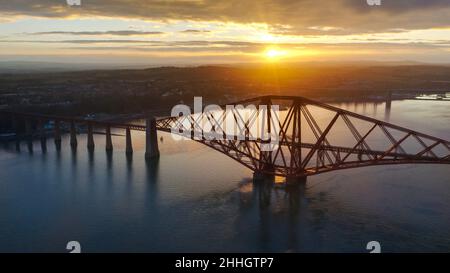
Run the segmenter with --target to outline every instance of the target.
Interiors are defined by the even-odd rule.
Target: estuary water
[[[108,155],[105,151],[105,135],[95,135],[96,150],[91,154],[86,150],[86,135],[78,135],[78,148],[75,153],[70,147],[68,136],[64,136],[62,149],[59,153],[55,151],[52,139],[48,139],[48,151],[44,154],[40,151],[39,142],[34,142],[34,152],[29,154],[24,143],[21,152],[16,152],[13,143],[0,147],[0,252],[68,252],[65,245],[70,241],[79,241],[83,252],[368,252],[365,245],[370,241],[379,241],[382,252],[450,252],[450,165],[400,165],[369,167],[337,171],[309,177],[305,188],[286,189],[282,183],[271,185],[253,185],[252,172],[232,159],[207,147],[189,140],[175,141],[167,133],[159,133],[160,161],[147,164],[144,159],[144,137],[142,132],[132,132],[134,153],[132,157],[126,157],[124,132],[116,131],[121,135],[113,137],[114,152]],[[445,101],[393,101],[389,110],[384,104],[362,103],[334,104],[339,107],[446,139],[450,139],[450,104]]]

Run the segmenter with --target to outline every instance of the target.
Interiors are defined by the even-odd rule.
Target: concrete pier
[[[127,155],[131,155],[133,152],[132,144],[131,133],[130,128],[126,128],[126,153]]]
[[[40,120],[39,123],[39,131],[41,147],[42,152],[45,153],[47,152],[47,142],[45,128],[45,122],[44,120]]]
[[[286,177],[286,185],[289,186],[300,186],[305,185],[307,180],[307,176],[290,176]]]
[[[385,109],[385,121],[389,121],[390,119],[391,108],[392,100],[392,91],[388,91],[386,96]]]
[[[54,141],[57,152],[61,150],[61,137],[60,124],[59,120],[55,120],[54,129]]]
[[[13,117],[13,129],[16,135],[15,138],[15,145],[16,151],[20,152],[20,140],[21,136],[19,130],[19,126],[18,119],[15,117]]]
[[[75,124],[72,120],[70,128],[70,144],[72,148],[76,148],[77,146],[77,140],[76,133],[77,135],[76,130]]]
[[[257,195],[260,208],[262,208],[270,206],[271,200],[272,191],[275,184],[271,181],[267,182],[259,183],[254,183],[253,188],[254,191]]]
[[[146,120],[146,147],[145,158],[148,159],[154,159],[159,157],[160,156],[158,144],[157,134],[156,123],[156,119],[153,117]]]
[[[27,140],[27,144],[28,150],[30,153],[33,153],[33,142],[32,136],[33,138],[32,131],[32,125],[30,120],[26,120],[25,123],[25,132]]]
[[[274,182],[274,175],[269,174],[259,171],[255,171],[253,174],[253,182],[256,183],[273,182]]]
[[[88,150],[94,150],[95,146],[93,134],[93,127],[91,123],[88,123],[87,130],[87,146]]]
[[[106,128],[105,134],[106,136],[106,148],[105,146],[106,151],[112,151],[113,149],[112,138],[111,133],[111,129],[109,125]]]
[[[265,163],[268,162],[266,161],[271,162],[272,155],[272,151],[262,151],[260,155],[261,160],[259,168],[259,170],[255,170],[253,174],[253,181],[256,182],[274,182],[275,178],[275,177],[272,173],[274,169],[274,166],[269,163]]]

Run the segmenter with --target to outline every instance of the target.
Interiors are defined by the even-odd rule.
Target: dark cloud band
[[[165,33],[163,32],[149,31],[134,31],[124,30],[122,31],[81,31],[77,32],[65,31],[56,31],[44,32],[40,32],[30,33],[33,35],[76,35],[85,36],[83,35],[90,36],[88,35],[96,36],[107,35],[124,36],[145,35],[160,35]]]
[[[272,26],[274,32],[281,31],[277,26],[291,26],[283,31],[292,34],[310,35],[333,34],[348,34],[382,32],[397,30],[421,29],[450,26],[450,6],[448,0],[397,0],[383,1],[381,6],[374,7],[367,5],[366,0],[339,0],[327,1],[305,0],[228,0],[224,1],[214,0],[173,0],[169,1],[157,0],[82,0],[82,6],[75,8],[68,6],[64,0],[41,0],[37,1],[21,0],[3,1],[0,7],[0,13],[4,17],[18,15],[49,17],[57,18],[76,15],[81,16],[102,16],[128,18],[137,18],[155,20],[181,20],[216,21],[246,23],[266,23]]]

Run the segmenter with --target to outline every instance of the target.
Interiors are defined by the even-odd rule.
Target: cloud
[[[272,27],[273,31],[290,34],[312,35],[331,34],[335,35],[365,33],[384,32],[404,30],[433,28],[450,26],[450,6],[447,0],[382,0],[382,6],[368,6],[365,0],[341,0],[327,1],[305,0],[228,0],[224,1],[212,0],[99,0],[82,1],[82,6],[75,8],[68,6],[65,0],[40,0],[38,5],[36,1],[22,0],[13,1],[4,1],[0,7],[0,13],[3,17],[24,15],[56,18],[74,16],[88,17],[93,16],[101,16],[127,18],[135,18],[153,20],[182,20],[248,23],[265,23]],[[290,26],[281,30],[279,26]]]
[[[107,35],[124,36],[145,35],[159,35],[164,34],[164,32],[154,31],[139,31],[125,30],[122,30],[118,31],[80,31],[76,32],[68,31],[58,31],[40,32],[30,33],[28,34],[35,35],[78,35],[82,36],[86,35],[87,36],[91,35],[94,36]]]
[[[29,43],[52,44],[101,44],[105,43],[116,44],[125,44],[140,43],[153,44],[157,44],[164,43],[159,41],[137,40],[130,40],[126,39],[122,40],[116,39],[99,39],[85,40],[81,39],[73,40],[10,40],[2,39],[4,40],[0,40],[0,43]]]
[[[120,50],[155,51],[168,52],[172,51],[195,52],[209,52],[213,51],[220,52],[231,52],[254,53],[262,52],[273,45],[272,43],[258,42],[230,41],[198,41],[194,40],[188,41],[159,41],[137,40],[126,39],[122,40],[94,39],[90,40],[63,40],[59,41],[43,40],[0,40],[0,43],[19,43],[66,44],[72,44],[77,46],[69,48],[74,49],[93,50],[98,51],[102,49],[107,50]],[[450,40],[439,40],[434,43],[418,42],[389,42],[385,41],[371,42],[345,43],[320,43],[316,42],[308,43],[280,43],[276,44],[277,47],[289,50],[305,50],[309,49],[320,50],[350,50],[356,52],[359,50],[372,50],[380,52],[385,52],[386,50],[409,49],[422,49],[437,50],[449,48]]]
[[[191,29],[187,29],[179,32],[181,33],[196,34],[210,33],[212,31],[207,30],[203,30]]]

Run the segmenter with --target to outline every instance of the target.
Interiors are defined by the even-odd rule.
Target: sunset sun
[[[268,48],[264,53],[265,58],[272,61],[278,60],[281,58],[286,56],[287,55],[287,51],[276,48]]]

